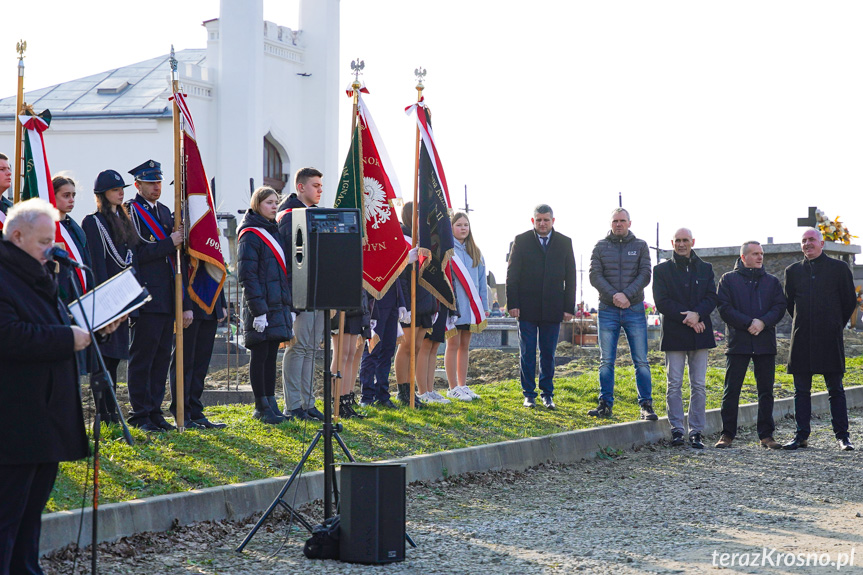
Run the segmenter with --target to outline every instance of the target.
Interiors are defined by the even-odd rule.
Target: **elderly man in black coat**
[[[689,228],[681,228],[676,231],[672,240],[673,252],[671,258],[654,267],[653,295],[656,306],[663,317],[660,349],[666,353],[667,391],[666,396],[668,417],[672,430],[672,445],[679,446],[684,444],[684,411],[682,393],[682,386],[685,363],[689,363],[690,398],[688,420],[690,445],[694,448],[703,449],[703,435],[706,419],[706,373],[708,362],[708,350],[716,347],[710,315],[716,306],[716,292],[712,265],[702,260],[692,251],[695,241]]]
[[[782,446],[772,438],[775,428],[773,416],[773,388],[775,377],[775,358],[777,351],[775,327],[785,315],[786,301],[780,281],[763,269],[763,250],[759,242],[749,241],[741,245],[740,256],[733,271],[724,274],[720,280],[718,292],[720,314],[727,326],[726,370],[721,410],[723,424],[722,435],[714,447],[729,448],[736,435],[738,416],[739,397],[749,364],[753,362],[758,398],[757,432],[762,447],[779,450]]]
[[[833,431],[842,450],[854,450],[850,440],[846,400],[842,381],[845,368],[843,330],[857,306],[852,274],[848,265],[823,253],[824,240],[818,229],[810,228],[803,233],[801,243],[804,259],[786,268],[786,283],[785,290],[788,312],[793,317],[791,347],[787,371],[793,375],[795,390],[795,415],[797,427],[795,438],[783,447],[787,449],[807,448],[810,432],[812,374],[822,374],[828,389]]]
[[[76,353],[90,345],[90,336],[84,329],[69,325],[68,315],[62,309],[56,281],[46,268],[45,250],[53,246],[59,213],[54,207],[40,199],[32,199],[10,208],[6,221],[4,238],[0,243],[0,377],[0,417],[7,431],[0,445],[0,574],[19,573],[42,573],[38,563],[41,513],[49,497],[58,469],[58,462],[84,458],[88,453],[76,363]]]
[[[507,305],[510,316],[519,319],[520,371],[525,407],[535,408],[536,388],[536,350],[538,342],[540,351],[540,372],[539,385],[544,405],[549,409],[555,409],[553,394],[554,355],[558,339],[561,320],[571,320],[575,312],[576,272],[571,239],[553,229],[554,218],[552,208],[543,203],[535,208],[532,222],[535,228],[515,237],[508,260],[506,284]]]

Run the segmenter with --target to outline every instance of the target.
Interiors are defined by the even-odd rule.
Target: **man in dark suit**
[[[12,170],[8,158],[5,154],[0,153],[0,238],[3,238],[3,228],[7,212],[12,205],[12,201],[6,197],[6,191],[11,188],[12,180]]]
[[[129,171],[135,178],[136,197],[126,205],[138,235],[137,258],[137,279],[152,295],[152,300],[140,309],[137,317],[132,319],[128,383],[132,411],[127,422],[146,431],[158,432],[176,429],[165,419],[161,409],[171,357],[174,325],[174,271],[173,256],[185,237],[182,228],[172,234],[173,220],[171,209],[158,202],[161,195],[162,173],[159,162],[149,160]],[[192,315],[190,306],[188,312],[184,314],[184,328],[191,324]]]
[[[844,328],[857,306],[852,274],[848,265],[823,253],[824,240],[818,229],[810,228],[803,233],[801,243],[804,259],[787,267],[785,291],[788,312],[793,318],[791,344],[787,372],[793,375],[795,391],[795,417],[797,426],[795,438],[782,447],[791,450],[808,446],[811,411],[811,384],[813,374],[822,374],[828,391],[833,431],[841,449],[849,451],[854,449],[850,441],[846,399],[843,384],[845,361],[843,334]]]
[[[553,229],[554,217],[550,206],[543,204],[536,206],[531,222],[535,228],[517,236],[512,245],[508,260],[506,284],[507,305],[510,316],[519,320],[520,374],[525,407],[534,408],[536,403],[536,350],[538,342],[540,353],[540,372],[539,383],[543,404],[549,409],[554,409],[553,392],[554,358],[561,320],[571,320],[575,311],[576,273],[571,239]]]
[[[18,203],[9,210],[5,236],[0,243],[0,376],[0,417],[8,431],[0,445],[0,574],[19,573],[42,573],[39,564],[39,539],[42,511],[49,497],[58,470],[58,462],[83,459],[88,453],[76,364],[76,353],[91,344],[88,331],[69,325],[68,315],[61,310],[57,286],[45,265],[44,251],[53,245],[58,211],[40,198]]]
[[[662,315],[662,334],[660,348],[666,353],[667,391],[666,395],[668,418],[672,431],[672,446],[682,446],[686,435],[682,389],[685,364],[689,364],[690,397],[688,419],[690,445],[697,449],[704,449],[703,434],[706,421],[706,376],[709,349],[716,347],[710,315],[716,306],[717,297],[712,266],[698,257],[692,250],[695,242],[690,229],[681,228],[676,231],[672,240],[673,251],[671,258],[654,267],[653,294],[657,309]]]

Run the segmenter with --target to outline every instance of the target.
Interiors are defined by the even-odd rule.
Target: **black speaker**
[[[359,308],[361,304],[362,276],[362,238],[359,209],[300,208],[292,210],[292,242],[291,251],[293,308],[301,310],[346,310]]]
[[[341,480],[342,486],[340,504],[341,527],[339,539],[340,561],[373,564],[379,564],[405,560],[405,494],[406,468],[404,464],[354,463],[341,464]]]

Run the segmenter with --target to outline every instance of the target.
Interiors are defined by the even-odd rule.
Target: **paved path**
[[[812,448],[791,452],[760,449],[754,430],[741,433],[730,450],[709,448],[703,451],[657,445],[566,466],[546,466],[524,472],[483,473],[408,488],[408,531],[421,546],[407,550],[406,562],[377,567],[307,560],[300,552],[306,533],[295,533],[286,538],[281,520],[260,531],[242,556],[232,551],[254,524],[250,522],[197,524],[168,534],[141,535],[113,544],[101,544],[102,573],[165,575],[197,573],[217,574],[450,573],[710,573],[837,573],[836,562],[855,562],[837,570],[841,573],[863,573],[863,449],[846,454],[837,449],[827,418],[813,420]],[[70,573],[72,561],[69,552],[42,559],[46,573]],[[851,412],[853,438],[863,447],[863,411]],[[778,440],[790,439],[794,421],[779,421]],[[89,554],[78,565],[76,573],[89,573]]]

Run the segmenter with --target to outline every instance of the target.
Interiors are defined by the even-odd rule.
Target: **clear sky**
[[[506,252],[512,236],[529,228],[533,205],[543,202],[554,207],[557,230],[573,237],[577,262],[587,265],[593,244],[608,230],[608,215],[620,193],[633,218],[633,232],[654,247],[658,222],[662,248],[680,225],[693,229],[697,247],[737,245],[749,239],[797,242],[796,220],[815,204],[833,218],[839,214],[854,234],[863,235],[861,191],[863,180],[863,3],[851,0],[829,2],[774,0],[726,2],[622,0],[616,2],[537,0],[532,2],[461,0],[341,0],[341,88],[349,83],[350,61],[358,56],[366,62],[364,79],[371,92],[366,98],[392,159],[405,195],[412,193],[414,125],[402,110],[416,99],[414,67],[427,68],[425,96],[434,114],[435,132],[455,207],[463,207],[466,185],[475,237],[498,281],[504,281]],[[179,49],[206,46],[202,21],[218,16],[218,0],[127,2],[37,0],[5,4],[0,14],[0,96],[15,93],[15,40],[28,40],[26,89],[35,89],[165,54],[172,43]],[[265,19],[297,28],[297,1],[265,0]],[[340,158],[347,153],[349,98],[342,98]],[[584,299],[596,302],[595,290],[585,285]]]

